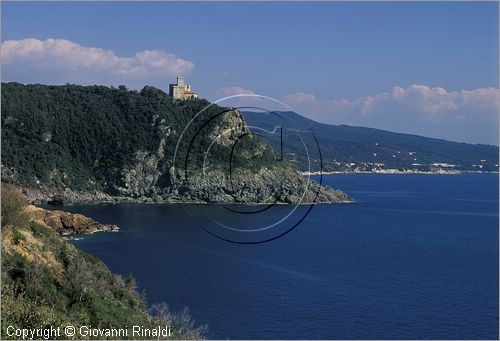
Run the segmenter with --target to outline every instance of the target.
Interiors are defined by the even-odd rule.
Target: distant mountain
[[[292,137],[291,131],[299,129],[312,131],[317,139],[321,152],[324,171],[369,171],[375,169],[391,169],[429,171],[448,170],[475,171],[498,171],[499,150],[498,146],[479,144],[462,143],[408,134],[397,133],[377,129],[344,125],[331,125],[319,123],[293,112],[260,113],[252,112],[243,112],[244,117],[250,126],[272,129],[277,126],[285,126],[281,138],[279,134],[262,136],[277,150],[279,151],[282,139],[283,156],[288,159],[295,160],[303,170],[307,165],[302,143],[299,139]]]

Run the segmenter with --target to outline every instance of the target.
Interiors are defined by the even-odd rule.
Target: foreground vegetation
[[[136,325],[152,328],[160,326],[171,326],[173,331],[171,338],[184,339],[201,339],[206,332],[206,326],[196,327],[187,310],[179,314],[172,314],[165,304],[157,305],[148,311],[144,295],[137,292],[136,282],[131,275],[124,279],[119,275],[112,274],[103,262],[96,258],[75,248],[46,226],[32,222],[24,211],[25,203],[22,197],[14,188],[2,186],[1,210],[2,214],[2,262],[1,339],[8,339],[6,327],[23,328],[46,328],[70,325],[77,327],[82,325],[103,328],[122,328]],[[62,334],[61,339],[68,338]]]

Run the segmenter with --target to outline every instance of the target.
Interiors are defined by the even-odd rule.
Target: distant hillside
[[[321,149],[324,170],[343,171],[382,169],[417,170],[424,171],[437,170],[498,171],[498,160],[499,150],[497,146],[478,144],[461,143],[407,134],[397,133],[376,129],[343,125],[331,125],[319,123],[304,117],[294,112],[277,112],[276,114],[248,112],[242,112],[249,125],[270,129],[282,125],[284,121],[287,128],[311,129],[314,133]],[[284,128],[283,133],[283,146],[284,157],[291,160],[296,160],[304,170],[307,163],[304,156],[301,142],[295,138]],[[267,136],[263,136],[276,150],[280,148],[280,136]]]
[[[175,100],[157,88],[147,86],[140,91],[132,91],[123,86],[118,87],[67,85],[63,86],[27,85],[16,83],[1,83],[2,181],[30,189],[24,192],[32,198],[47,200],[47,195],[63,195],[66,201],[169,201],[259,203],[272,196],[276,202],[298,202],[305,190],[304,200],[311,202],[316,198],[322,202],[346,201],[347,197],[342,193],[314,184],[308,186],[298,170],[285,161],[276,161],[273,149],[260,137],[249,133],[246,123],[238,110],[223,108],[203,100]]]

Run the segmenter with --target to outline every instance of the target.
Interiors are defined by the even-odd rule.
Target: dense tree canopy
[[[153,154],[163,147],[165,156],[161,162],[163,166],[171,162],[180,134],[195,115],[211,103],[204,100],[175,101],[161,90],[148,86],[139,91],[128,90],[123,86],[116,88],[101,86],[80,86],[68,84],[64,86],[24,85],[17,83],[2,83],[2,169],[3,181],[11,182],[25,186],[45,185],[83,190],[87,189],[108,190],[113,182],[119,181],[121,171],[135,162],[136,155],[140,151]],[[190,166],[196,168],[200,166],[209,147],[212,158],[219,159],[226,163],[232,147],[221,144],[212,144],[214,138],[208,133],[216,127],[224,125],[223,108],[213,105],[207,108],[195,122],[191,124],[180,144],[181,155],[189,155]],[[254,167],[275,159],[272,150],[256,136],[240,140],[233,156],[236,166]],[[238,151],[254,151],[254,155]]]

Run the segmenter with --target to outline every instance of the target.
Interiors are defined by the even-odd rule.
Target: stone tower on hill
[[[198,98],[198,94],[192,91],[190,85],[185,84],[184,79],[184,77],[178,76],[177,79],[177,83],[175,84],[170,84],[169,87],[169,93],[171,97],[175,100],[182,99],[180,100],[185,100],[194,98]]]

